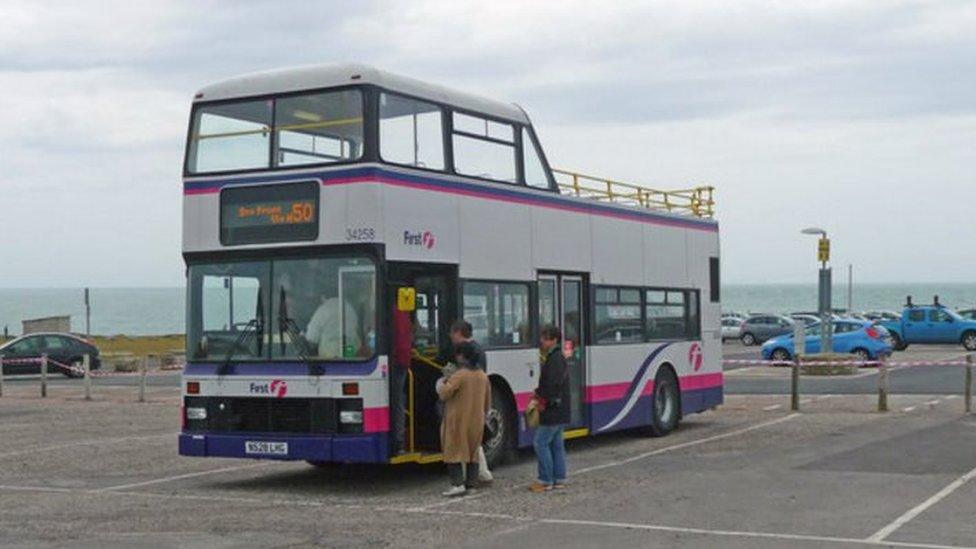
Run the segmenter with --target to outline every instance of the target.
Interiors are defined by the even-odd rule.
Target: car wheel
[[[857,348],[850,352],[856,356],[857,360],[861,362],[869,362],[871,359],[870,353],[866,349],[862,348]],[[862,364],[861,367],[866,366]]]
[[[492,384],[491,399],[491,405],[485,417],[485,429],[483,443],[485,457],[490,467],[503,463],[509,459],[514,453],[516,445],[517,421],[513,404],[507,396],[507,392],[500,389],[497,384]]]
[[[756,344],[756,340],[755,336],[751,333],[744,333],[741,338],[743,345],[747,346],[751,346]]]
[[[70,366],[75,369],[69,369],[59,368],[64,376],[74,379],[84,377],[83,374],[79,374],[78,372],[83,370],[83,364],[81,360],[76,359],[69,362]]]
[[[963,334],[962,339],[962,344],[966,350],[971,351],[976,351],[976,331],[968,331]]]
[[[897,351],[901,351],[905,350],[908,346],[902,339],[899,335],[894,332],[891,332],[892,344],[893,349]]]
[[[653,391],[653,401],[651,422],[647,430],[651,436],[664,436],[677,428],[680,418],[680,399],[678,382],[670,368],[662,367],[657,374]]]
[[[781,348],[776,348],[773,352],[771,356],[772,360],[778,362],[791,362],[792,358],[789,352],[785,349]]]

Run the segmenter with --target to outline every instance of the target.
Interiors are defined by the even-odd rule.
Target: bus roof
[[[222,81],[203,88],[195,96],[194,102],[231,99],[358,84],[372,84],[388,90],[414,96],[469,111],[528,125],[530,121],[522,109],[515,104],[498,101],[387,72],[365,64],[330,64],[287,68],[247,74]]]

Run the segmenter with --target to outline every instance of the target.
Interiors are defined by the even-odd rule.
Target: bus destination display
[[[313,240],[317,238],[319,229],[319,187],[316,181],[224,189],[221,193],[221,244],[226,245],[236,245],[277,242]]]

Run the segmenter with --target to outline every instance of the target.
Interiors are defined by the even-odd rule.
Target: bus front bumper
[[[389,456],[387,433],[374,433],[358,435],[299,435],[277,436],[265,434],[244,435],[234,434],[183,433],[179,434],[179,454],[184,456],[290,460],[302,460],[318,462],[355,463],[387,463]]]

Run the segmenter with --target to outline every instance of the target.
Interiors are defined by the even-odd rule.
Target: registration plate
[[[288,456],[288,442],[245,441],[245,453],[249,455],[263,455],[284,456]]]

